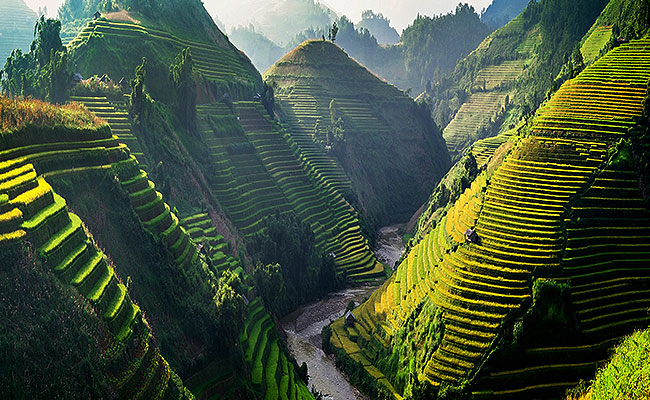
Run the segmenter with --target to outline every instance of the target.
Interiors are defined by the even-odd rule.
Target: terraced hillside
[[[383,274],[383,267],[377,262],[361,232],[355,211],[336,190],[336,186],[313,171],[299,156],[290,137],[271,121],[260,104],[252,102],[236,102],[232,111],[222,103],[215,103],[199,106],[199,128],[210,149],[211,164],[211,189],[239,230],[247,235],[257,232],[264,217],[277,212],[294,212],[302,220],[310,224],[315,234],[318,245],[328,253],[334,253],[339,270],[354,279],[366,279]]]
[[[153,341],[147,324],[143,323],[140,308],[132,302],[126,288],[117,277],[113,268],[115,264],[102,254],[78,216],[68,213],[66,201],[52,191],[45,179],[55,180],[59,186],[68,188],[71,182],[78,186],[72,192],[77,198],[74,203],[83,208],[83,177],[109,179],[105,182],[93,181],[93,189],[102,194],[125,198],[128,218],[117,221],[125,238],[133,238],[132,229],[141,229],[166,251],[174,269],[170,271],[164,257],[152,253],[146,254],[159,262],[156,281],[163,286],[168,274],[180,289],[191,279],[193,292],[200,293],[207,285],[215,283],[223,271],[230,270],[240,277],[244,298],[255,296],[250,279],[237,259],[233,258],[223,237],[217,234],[213,221],[206,213],[191,215],[180,221],[134,158],[103,121],[78,106],[68,105],[67,113],[78,112],[98,125],[94,128],[56,135],[36,135],[41,142],[23,146],[18,144],[30,138],[30,130],[7,133],[0,142],[5,149],[0,151],[0,247],[16,245],[27,239],[60,279],[76,288],[91,304],[95,304],[106,325],[115,337],[116,346],[107,357],[114,372],[112,378],[119,398],[174,398],[189,394],[182,386],[176,387],[177,378]],[[241,372],[227,359],[217,358],[191,377],[191,388],[197,395],[230,393],[240,398],[248,396],[250,377]],[[304,383],[294,374],[294,365],[288,366],[286,349],[279,350],[276,336],[272,354],[277,364],[277,387],[282,387],[289,396],[299,393],[301,398],[312,398]],[[137,272],[131,267],[117,266],[129,274],[128,285],[136,290],[143,306],[151,306],[151,295],[142,294],[151,287],[143,270],[149,266],[134,248],[129,248]],[[117,240],[108,240],[104,232],[99,232],[112,251],[110,260],[123,260],[123,245]],[[106,214],[93,223],[92,228],[100,226],[114,235],[114,227],[105,220],[114,217],[116,210],[105,210]],[[254,385],[254,391],[273,399],[272,390],[267,385]],[[179,307],[163,294],[155,294],[154,301],[165,302],[166,308]],[[112,204],[108,199],[93,203],[92,215]],[[244,312],[245,319],[262,303],[256,298]],[[157,321],[161,319],[159,310],[149,307],[147,315]],[[168,322],[162,325],[158,322],[158,334],[165,336]],[[133,359],[123,357],[120,352],[126,346]],[[136,218],[136,227],[129,222],[130,210]],[[271,368],[271,359],[263,358],[264,368]],[[100,188],[107,183],[113,188],[105,192]],[[129,243],[134,246],[148,246],[143,243]],[[174,318],[168,310],[164,317]],[[215,362],[220,362],[220,368],[213,367]]]
[[[314,96],[322,94],[323,90],[317,83],[310,85],[297,85],[287,94],[279,94],[278,98],[283,104],[287,104],[283,121],[287,126],[306,163],[313,172],[321,176],[338,191],[344,193],[351,188],[351,182],[342,167],[336,162],[335,158],[323,152],[319,145],[311,138],[314,131],[319,136],[325,135],[330,122],[329,108],[323,107],[328,100],[322,98],[319,103]]]
[[[381,362],[389,354],[398,355],[398,368],[409,368],[422,381],[438,387],[469,381],[472,394],[478,398],[544,398],[557,396],[580,379],[589,378],[615,342],[635,328],[649,323],[650,294],[645,283],[650,252],[647,238],[649,213],[641,195],[625,142],[617,143],[643,112],[643,102],[650,75],[650,38],[619,46],[583,71],[578,77],[565,83],[534,119],[530,136],[520,138],[495,172],[485,171],[410,252],[389,280],[354,312],[359,318],[354,328],[345,327],[340,319],[333,324],[331,343],[353,358],[362,358],[368,373],[374,377],[379,366],[398,393],[412,385]],[[407,333],[412,339],[432,330],[439,333],[426,343],[414,343],[426,357],[410,360],[401,340]],[[435,309],[436,320],[419,328],[418,321],[427,320],[422,307]],[[464,234],[469,227],[478,235],[469,242]]]
[[[97,311],[113,336],[111,347],[103,356],[112,366],[112,376],[114,388],[119,398],[158,398],[173,399],[185,396],[184,388],[171,378],[174,373],[153,342],[151,333],[143,318],[140,308],[132,302],[126,288],[120,281],[104,255],[87,234],[79,217],[68,212],[66,201],[54,192],[44,178],[38,177],[32,164],[21,162],[2,162],[0,169],[0,196],[5,196],[0,217],[0,247],[27,240],[39,256],[62,282],[73,286]],[[124,352],[128,349],[132,357],[125,357]]]
[[[24,53],[28,52],[34,36],[33,33],[35,24],[38,17],[34,11],[28,7],[24,0],[4,0],[0,5],[0,62],[3,67],[6,60],[14,49],[19,49]]]
[[[243,331],[240,335],[240,341],[251,376],[253,387],[264,388],[265,399],[313,399],[312,395],[305,384],[297,378],[296,363],[287,359],[286,352],[280,350],[284,345],[279,338],[272,317],[266,312],[259,298],[248,304],[248,314]]]
[[[342,194],[352,190],[359,201],[361,210],[374,223],[406,218],[419,206],[433,186],[447,170],[449,162],[442,139],[427,114],[407,96],[395,87],[380,80],[361,65],[352,60],[339,47],[328,41],[312,40],[303,43],[265,72],[264,79],[277,86],[276,94],[280,108],[280,117],[297,146],[301,157],[315,174],[320,176]]]
[[[142,151],[142,148],[137,137],[133,135],[132,130],[131,123],[127,112],[116,109],[106,97],[102,96],[92,97],[72,96],[69,101],[82,104],[100,118],[106,121],[111,128],[111,131],[116,135],[120,142],[129,147],[132,155],[136,156],[142,168],[147,169],[146,157]]]
[[[223,236],[217,233],[217,229],[207,213],[200,213],[181,219],[180,224],[186,231],[194,242],[202,247],[215,273],[221,272],[225,270],[232,270],[236,272],[242,271],[242,268],[238,260],[229,255],[229,243],[226,242]]]
[[[599,56],[603,49],[612,37],[612,26],[599,26],[591,31],[584,41],[581,47],[581,51],[585,64],[592,64]]]
[[[491,45],[497,45],[499,41],[498,35],[507,35],[509,31],[524,31],[524,36],[516,50],[514,57],[491,65],[487,65],[480,69],[473,79],[471,86],[471,93],[450,122],[442,131],[449,151],[453,159],[458,159],[465,148],[469,147],[473,142],[489,134],[504,116],[506,110],[513,95],[512,85],[525,71],[525,65],[530,62],[532,55],[532,44],[539,39],[539,32],[531,30],[526,33],[523,28],[524,21],[521,15],[510,22],[498,32],[488,36],[475,52],[477,54],[488,52]]]
[[[176,36],[168,32],[142,24],[111,21],[103,18],[89,22],[74,39],[68,44],[68,48],[74,51],[74,58],[81,73],[85,76],[108,74],[118,80],[122,77],[131,77],[136,66],[140,64],[143,56],[148,58],[150,74],[166,78],[169,66],[179,52],[186,48],[190,49],[195,68],[207,82],[207,91],[213,90],[212,96],[222,96],[226,92],[236,98],[250,98],[261,86],[260,76],[246,56],[227,41],[224,45],[214,42],[193,40]],[[159,81],[153,80],[149,83],[149,90],[156,95],[164,95],[169,89],[165,79]],[[120,63],[106,62],[111,59],[121,59]],[[103,57],[92,56],[98,51],[103,53]]]

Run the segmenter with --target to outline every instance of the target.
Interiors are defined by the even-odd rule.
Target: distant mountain
[[[492,29],[497,29],[505,25],[521,13],[525,9],[529,2],[529,0],[494,0],[481,14],[481,20]]]
[[[229,35],[229,39],[240,49],[245,52],[259,71],[264,71],[284,55],[287,51],[269,39],[263,34],[257,31],[252,24],[246,27],[242,26],[234,28]]]
[[[329,24],[337,17],[336,13],[325,5],[315,0],[273,0],[262,2],[255,0],[245,0],[234,2],[226,0],[214,0],[206,3],[206,7],[213,16],[217,15],[226,24],[226,28],[230,31],[233,27],[253,25],[258,33],[262,34],[280,46],[284,46],[297,34],[311,27],[321,27]]]
[[[355,26],[358,28],[368,29],[372,35],[376,38],[379,43],[384,44],[395,44],[399,42],[400,36],[396,29],[390,25],[390,20],[385,17],[380,13],[376,14],[371,10],[367,10],[362,13],[362,20]]]
[[[20,49],[24,52],[28,51],[33,38],[34,27],[37,19],[37,14],[22,0],[2,0],[0,3],[0,69],[4,64],[6,59],[14,49]]]

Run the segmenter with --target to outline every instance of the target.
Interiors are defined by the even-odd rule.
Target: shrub
[[[623,343],[617,347],[611,360],[607,365],[597,372],[596,377],[591,386],[592,399],[597,400],[624,399],[637,400],[650,398],[650,329],[634,333],[625,339]]]

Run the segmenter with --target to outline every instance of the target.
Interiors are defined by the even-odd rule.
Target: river
[[[304,305],[294,312],[285,317],[282,321],[283,329],[287,332],[289,350],[296,359],[299,365],[306,361],[308,367],[309,379],[309,389],[313,387],[327,399],[340,400],[368,400],[355,387],[351,385],[344,374],[336,368],[333,356],[326,356],[322,350],[320,333],[325,325],[342,316],[349,301],[354,300],[357,305],[366,300],[379,285],[368,285],[349,288],[328,295],[322,300]],[[379,260],[391,266],[398,260],[404,250],[401,239],[398,233],[399,226],[390,226],[380,229],[374,250]]]

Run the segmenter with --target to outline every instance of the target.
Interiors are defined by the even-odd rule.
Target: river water
[[[394,225],[381,228],[378,233],[378,237],[376,243],[374,251],[377,258],[381,262],[394,268],[394,264],[401,256],[405,250],[399,230],[403,226],[399,225]]]
[[[358,390],[351,385],[344,374],[336,368],[333,356],[326,356],[322,350],[320,333],[324,327],[334,320],[342,316],[349,301],[354,300],[357,305],[366,300],[378,286],[369,284],[345,289],[331,294],[319,301],[304,305],[294,312],[285,317],[282,321],[283,327],[288,336],[289,349],[300,365],[305,361],[308,367],[309,379],[308,386],[324,394],[325,399],[342,400],[367,400]],[[398,260],[404,250],[397,226],[381,228],[376,243],[375,253],[380,261],[391,266]]]

